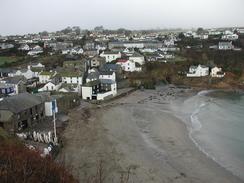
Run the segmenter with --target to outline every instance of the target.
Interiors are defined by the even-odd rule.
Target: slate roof
[[[0,68],[0,72],[3,73],[8,73],[13,72],[13,69],[9,68]]]
[[[111,55],[110,54],[112,55],[115,54],[119,54],[121,52],[111,51],[105,51],[101,54]]]
[[[101,71],[117,71],[121,69],[121,66],[117,64],[105,64],[101,67]]]
[[[89,87],[95,86],[101,83],[100,80],[94,80],[96,81],[92,81],[85,84],[82,86]]]
[[[21,94],[10,97],[5,98],[4,100],[0,101],[0,110],[8,110],[16,114],[22,111],[26,110],[35,106],[41,104],[45,101],[43,97],[42,97],[27,93],[21,93]]]
[[[99,77],[99,73],[97,72],[92,72],[88,74],[87,79],[91,79],[90,80],[94,79],[98,79]]]
[[[112,84],[117,83],[115,81],[108,79],[100,79],[101,83],[104,84]]]
[[[101,70],[100,75],[113,75],[114,72],[112,71],[102,71]]]
[[[21,81],[26,82],[27,81],[25,77],[23,76],[16,76],[12,77],[9,77],[2,80],[6,82],[6,83],[13,84],[17,84]]]
[[[232,45],[232,42],[219,42],[219,45],[222,46],[227,46]]]
[[[137,52],[134,52],[132,56],[129,57],[142,57],[144,56]]]

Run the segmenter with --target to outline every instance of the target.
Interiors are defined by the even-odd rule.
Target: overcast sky
[[[83,29],[88,29],[93,28],[98,25],[102,25],[106,28],[110,28],[115,29],[120,28],[139,29],[162,28],[186,28],[209,27],[244,26],[244,0],[0,0],[0,35],[19,34],[40,32],[44,30],[50,31],[54,31],[62,29],[68,26],[79,26]]]

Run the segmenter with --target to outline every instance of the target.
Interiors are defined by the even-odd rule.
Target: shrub
[[[0,143],[1,148],[0,153],[0,182],[3,183],[31,183],[35,182],[56,183],[74,183],[78,182],[73,178],[71,174],[64,169],[62,165],[55,163],[51,157],[42,158],[37,151],[30,150],[22,144],[14,142],[5,141]]]

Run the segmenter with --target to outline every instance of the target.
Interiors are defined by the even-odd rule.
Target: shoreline
[[[185,99],[193,95],[197,91],[181,92],[184,90],[176,88],[161,92],[158,90],[136,91],[127,96],[107,104],[101,106],[94,111],[95,116],[88,119],[89,129],[93,136],[90,134],[84,137],[79,137],[75,136],[85,129],[74,128],[70,124],[65,131],[64,137],[67,144],[62,153],[65,157],[65,164],[74,167],[73,173],[78,177],[80,181],[84,180],[82,171],[93,173],[97,170],[90,166],[95,165],[94,160],[100,158],[107,163],[105,169],[108,169],[107,183],[119,177],[120,173],[126,171],[130,166],[131,174],[130,179],[135,182],[232,182],[242,182],[240,179],[225,169],[201,152],[190,138],[186,123],[179,119],[170,108],[170,102],[174,99]],[[82,145],[82,151],[79,151],[77,144],[73,144],[72,140],[79,140],[76,138],[83,138],[79,145]],[[90,164],[89,168],[79,168],[81,163]],[[100,148],[94,148],[92,144],[96,144]],[[76,152],[79,158],[71,154]],[[89,139],[89,143],[84,142],[84,139]],[[80,128],[84,128],[81,124]]]
[[[194,133],[200,133],[200,131],[202,127],[202,123],[198,118],[196,119],[200,124],[198,125],[200,125],[199,129],[198,129],[194,127],[188,127],[189,137],[198,149],[203,153],[210,159],[215,162],[220,166],[232,174],[232,175],[237,177],[241,179],[240,180],[244,181],[242,174],[241,168],[239,166],[239,169],[234,169],[231,164],[226,164],[226,161],[229,162],[225,159],[220,159],[219,156],[214,155],[211,151],[198,140],[197,141],[196,135],[194,138]],[[200,92],[198,92],[196,96],[194,96],[192,97],[201,96],[206,97],[207,100],[196,108],[194,109],[190,115],[190,122],[193,126],[195,119],[193,119],[195,115],[198,116],[198,115],[205,106],[211,105],[213,99],[218,96],[215,96],[215,94],[219,92],[228,93],[232,93],[243,94],[243,91],[230,90],[224,89],[214,89],[210,90],[204,90]]]

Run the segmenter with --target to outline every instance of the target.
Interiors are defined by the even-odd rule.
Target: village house
[[[14,48],[14,45],[13,44],[5,43],[0,43],[0,49],[2,49],[2,50]]]
[[[51,81],[51,79],[58,73],[55,71],[44,71],[40,73],[39,76],[39,82],[42,83],[46,83],[50,81]]]
[[[117,47],[134,48],[142,49],[143,48],[158,48],[162,47],[163,43],[162,43],[158,41],[117,41],[115,42],[109,42],[109,49],[112,49]]]
[[[99,51],[97,49],[93,49],[91,50],[85,50],[83,54],[84,55],[88,57],[94,57],[99,54]]]
[[[91,50],[96,49],[96,45],[95,42],[91,41],[87,41],[84,45],[83,48],[86,50]]]
[[[232,45],[232,42],[219,42],[218,47],[219,50],[231,50],[235,47]]]
[[[89,65],[91,68],[96,67],[98,67],[106,63],[106,62],[105,58],[101,57],[97,55],[96,56],[90,59],[89,61]]]
[[[114,71],[101,71],[99,77],[99,79],[105,79],[109,80],[116,81],[116,75]]]
[[[62,79],[62,82],[68,84],[73,84],[82,85],[83,81],[83,73],[79,71],[69,70],[64,70],[59,73]]]
[[[71,60],[67,61],[64,61],[63,64],[63,68],[67,69],[78,70],[83,70],[85,66],[86,65],[82,62],[84,61],[78,60]]]
[[[81,91],[79,90],[81,90],[79,85],[75,84],[70,84],[62,83],[62,84],[58,91],[62,93],[76,93],[80,94]]]
[[[65,54],[63,55],[68,54],[80,55],[84,53],[83,49],[78,47],[73,47],[75,48],[67,48],[63,50],[62,49],[62,54]]]
[[[55,51],[59,51],[64,50],[64,49],[73,47],[73,43],[71,42],[50,42],[46,41],[45,43],[44,41],[44,48],[51,48]]]
[[[0,78],[9,77],[9,73],[10,74],[14,71],[10,68],[0,68]]]
[[[172,46],[168,46],[170,47],[164,47],[157,49],[164,52],[175,52],[180,51],[180,48]]]
[[[23,76],[16,76],[12,77],[9,77],[5,78],[2,80],[0,82],[6,84],[10,86],[11,84],[14,88],[14,90],[13,94],[17,94],[21,93],[26,92],[26,85],[27,81],[25,77]]]
[[[113,97],[117,94],[117,85],[115,81],[103,79],[101,80],[97,80],[89,82],[82,86],[82,99],[87,100],[104,100]]]
[[[34,74],[33,73],[34,77],[38,78],[40,73],[44,71],[45,67],[43,64],[39,63],[33,63],[27,67],[30,68],[30,69]]]
[[[88,70],[88,74],[86,78],[86,83],[93,81],[100,79],[99,78],[100,73],[99,72],[96,68],[93,68]]]
[[[27,44],[21,44],[19,48],[18,49],[18,50],[23,51],[29,51],[31,49],[29,45]]]
[[[134,48],[125,48],[122,52],[127,56],[132,56],[135,52]]]
[[[225,76],[225,74],[222,70],[222,69],[223,68],[215,67],[211,69],[211,74],[210,72],[211,77],[221,78]]]
[[[197,66],[192,66],[189,68],[189,72],[187,73],[187,77],[201,77],[208,76],[209,74],[209,67],[203,65],[199,65]]]
[[[61,77],[57,75],[56,75],[50,80],[52,81],[48,81],[42,88],[38,89],[39,92],[46,91],[58,91],[60,88],[62,84],[61,79]]]
[[[104,71],[110,71],[115,72],[116,76],[116,79],[121,79],[123,76],[123,72],[121,66],[117,64],[105,64],[99,67],[101,68],[99,69],[101,72]]]
[[[157,51],[159,49],[148,48],[147,48],[140,49],[140,52],[145,53],[153,53]]]
[[[121,52],[122,53],[125,48],[126,50],[126,47],[115,47],[110,49],[112,53],[113,52]]]
[[[45,68],[45,64],[44,66],[43,64],[39,62],[40,63],[31,63],[30,66],[32,68]]]
[[[87,83],[83,85],[82,86],[82,99],[87,100],[96,100],[97,98],[97,93],[99,93],[101,86],[101,84],[99,80],[94,80],[96,81],[92,81]]]
[[[12,76],[24,76],[28,81],[28,79],[32,79],[32,78],[36,77],[35,73],[32,71],[30,66],[28,66],[27,69],[21,69],[14,72],[9,75]]]
[[[9,95],[13,95],[15,92],[15,86],[13,84],[1,83],[0,84],[0,95],[9,96]]]
[[[128,72],[133,72],[137,71],[138,72],[142,70],[141,66],[137,67],[136,64],[140,65],[139,64],[134,62],[134,61],[126,59],[118,59],[116,63],[116,64],[121,65],[123,71]]]
[[[37,55],[41,53],[43,53],[43,48],[38,45],[34,45],[36,46],[33,46],[29,52],[28,51],[27,55],[32,56]]]
[[[224,40],[229,40],[233,41],[238,39],[240,37],[236,34],[224,34],[226,35],[222,35],[221,39]]]
[[[144,65],[145,64],[145,60],[144,56],[137,52],[135,52],[131,57],[130,55],[129,60],[134,61],[136,63],[141,64],[139,65]]]
[[[10,97],[5,98],[4,100],[0,101],[0,127],[1,127],[11,132],[15,132],[23,130],[29,127],[31,127],[38,123],[43,121],[45,117],[44,99],[42,97],[33,95],[28,93],[24,93]]]
[[[121,58],[121,53],[119,52],[105,51],[101,53],[100,56],[105,58],[106,59],[106,63],[109,63],[119,58]]]
[[[106,44],[103,44],[101,43],[96,45],[95,49],[99,51],[103,51],[107,49],[107,48]]]

